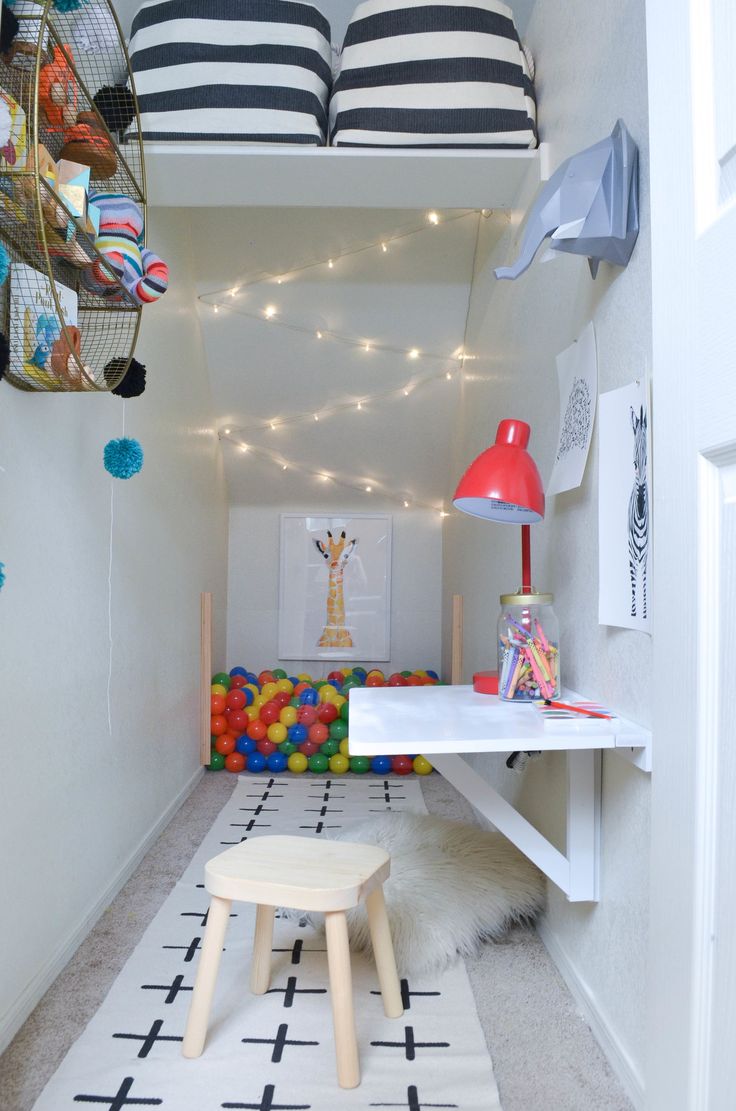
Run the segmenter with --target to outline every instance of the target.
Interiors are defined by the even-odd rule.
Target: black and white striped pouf
[[[325,145],[327,126],[327,105],[331,81],[330,24],[315,6],[294,0],[148,0],[138,11],[133,21],[130,55],[140,107],[142,136],[148,140],[207,140]]]
[[[460,147],[533,147],[537,145],[535,94],[526,59],[508,6],[498,0],[367,0],[356,8],[346,34],[339,71],[330,106],[330,142],[337,146]]]

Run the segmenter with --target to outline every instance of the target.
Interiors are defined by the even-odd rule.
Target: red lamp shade
[[[468,514],[496,521],[525,525],[537,522],[543,518],[545,510],[545,499],[542,481],[536,465],[526,449],[530,435],[530,426],[521,420],[506,419],[499,423],[494,444],[479,455],[468,468],[459,483],[453,499],[455,507]]]

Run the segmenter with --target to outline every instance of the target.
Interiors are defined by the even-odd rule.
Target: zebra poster
[[[648,389],[645,380],[638,380],[628,386],[602,394],[599,403],[599,623],[651,632],[651,433]]]

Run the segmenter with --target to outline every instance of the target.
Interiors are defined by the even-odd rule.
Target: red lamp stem
[[[521,527],[522,574],[522,593],[531,593],[531,567],[530,544],[530,526],[524,523]]]

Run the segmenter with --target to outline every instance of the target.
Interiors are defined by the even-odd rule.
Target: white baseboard
[[[74,930],[59,946],[0,1020],[0,1054],[4,1051],[33,1010],[120,890],[130,877],[148,850],[202,777],[204,769],[199,767],[160,817],[145,835]]]
[[[622,1044],[606,1015],[600,1010],[594,993],[583,979],[544,918],[537,921],[537,931],[551,958],[572,994],[609,1064],[637,1111],[643,1111],[645,1104],[644,1080],[639,1070]]]

